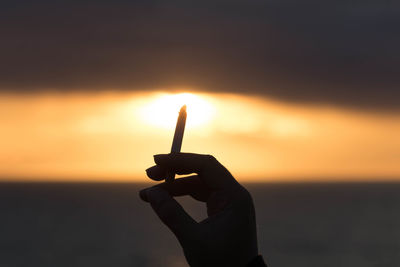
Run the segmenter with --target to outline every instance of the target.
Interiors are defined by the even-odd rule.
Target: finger
[[[210,161],[212,156],[199,154],[187,153],[173,153],[169,154],[162,154],[154,155],[154,160],[157,165],[170,169],[174,170],[176,173],[180,174],[201,173],[204,169],[206,164]]]
[[[203,201],[203,202],[207,201],[208,197],[210,196],[211,192],[210,188],[206,186],[204,182],[196,175],[177,179],[172,183],[163,183],[156,185],[168,191],[170,195],[175,196],[182,196],[189,195],[195,199],[199,201]]]
[[[233,184],[233,183],[237,183],[233,177],[226,168],[219,163],[214,157],[210,155],[206,155],[189,153],[172,153],[170,154],[163,154],[155,155],[154,159],[157,165],[168,170],[170,170],[178,174],[184,174],[197,173],[199,174],[199,178],[203,180],[206,185],[212,188],[217,189],[226,187]]]
[[[156,165],[151,167],[147,169],[146,168],[146,173],[148,177],[154,180],[159,181],[165,179],[166,175],[166,170],[163,168],[159,166]]]
[[[197,226],[197,222],[191,218],[177,201],[170,196],[168,192],[160,187],[153,187],[145,191],[146,196],[152,207],[155,212],[161,220],[176,236],[180,241],[190,236],[190,234],[195,232],[195,227]]]
[[[152,187],[160,187],[167,191],[171,196],[182,196],[189,195],[195,199],[199,201],[203,201],[203,202],[207,201],[212,192],[210,190],[204,183],[205,182],[201,181],[197,175],[186,177],[177,179],[172,183],[161,183]],[[150,188],[147,188],[140,191],[139,195],[142,200],[149,203],[145,192]]]

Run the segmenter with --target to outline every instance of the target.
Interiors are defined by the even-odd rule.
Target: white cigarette
[[[171,149],[171,153],[179,153],[181,150],[182,143],[185,127],[187,114],[186,109],[186,105],[185,105],[181,107],[177,121],[176,127],[173,140]],[[168,172],[165,180],[166,182],[170,182],[174,181],[175,177],[175,173],[173,172]]]

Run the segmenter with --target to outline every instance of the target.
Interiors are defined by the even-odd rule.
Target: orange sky
[[[188,125],[183,142],[182,151],[213,154],[241,181],[323,180],[384,180],[400,178],[400,114],[372,113],[321,106],[302,106],[253,97],[230,94],[201,94],[189,95],[188,112]],[[145,180],[144,170],[152,164],[152,154],[169,152],[177,114],[183,97],[159,92],[108,92],[97,93],[51,93],[29,94],[0,94],[0,177],[4,180],[103,180],[111,181]]]

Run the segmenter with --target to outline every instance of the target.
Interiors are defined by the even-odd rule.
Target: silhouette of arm
[[[164,224],[174,233],[183,249],[186,259],[190,266],[266,266],[262,258],[258,254],[255,212],[252,198],[249,192],[235,180],[228,170],[217,161],[213,156],[188,153],[158,154],[154,156],[156,165],[146,170],[148,176],[152,179],[157,181],[164,180],[166,172],[173,172],[179,174],[197,174],[174,180],[174,183],[161,183],[155,186],[140,191],[140,198],[149,203]],[[188,215],[182,207],[173,197],[188,195],[199,201],[206,202],[208,218],[198,223]]]

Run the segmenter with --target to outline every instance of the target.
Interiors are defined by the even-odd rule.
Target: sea
[[[138,191],[150,184],[134,183],[0,183],[0,267],[52,267],[153,266],[179,267],[187,265],[182,251],[175,237],[159,220],[149,205],[138,198]],[[259,250],[269,267],[303,267],[374,266],[378,267],[400,266],[400,183],[376,183],[259,183],[243,184],[253,196],[256,209]],[[206,218],[205,205],[186,197],[182,197],[178,200],[197,221]]]

